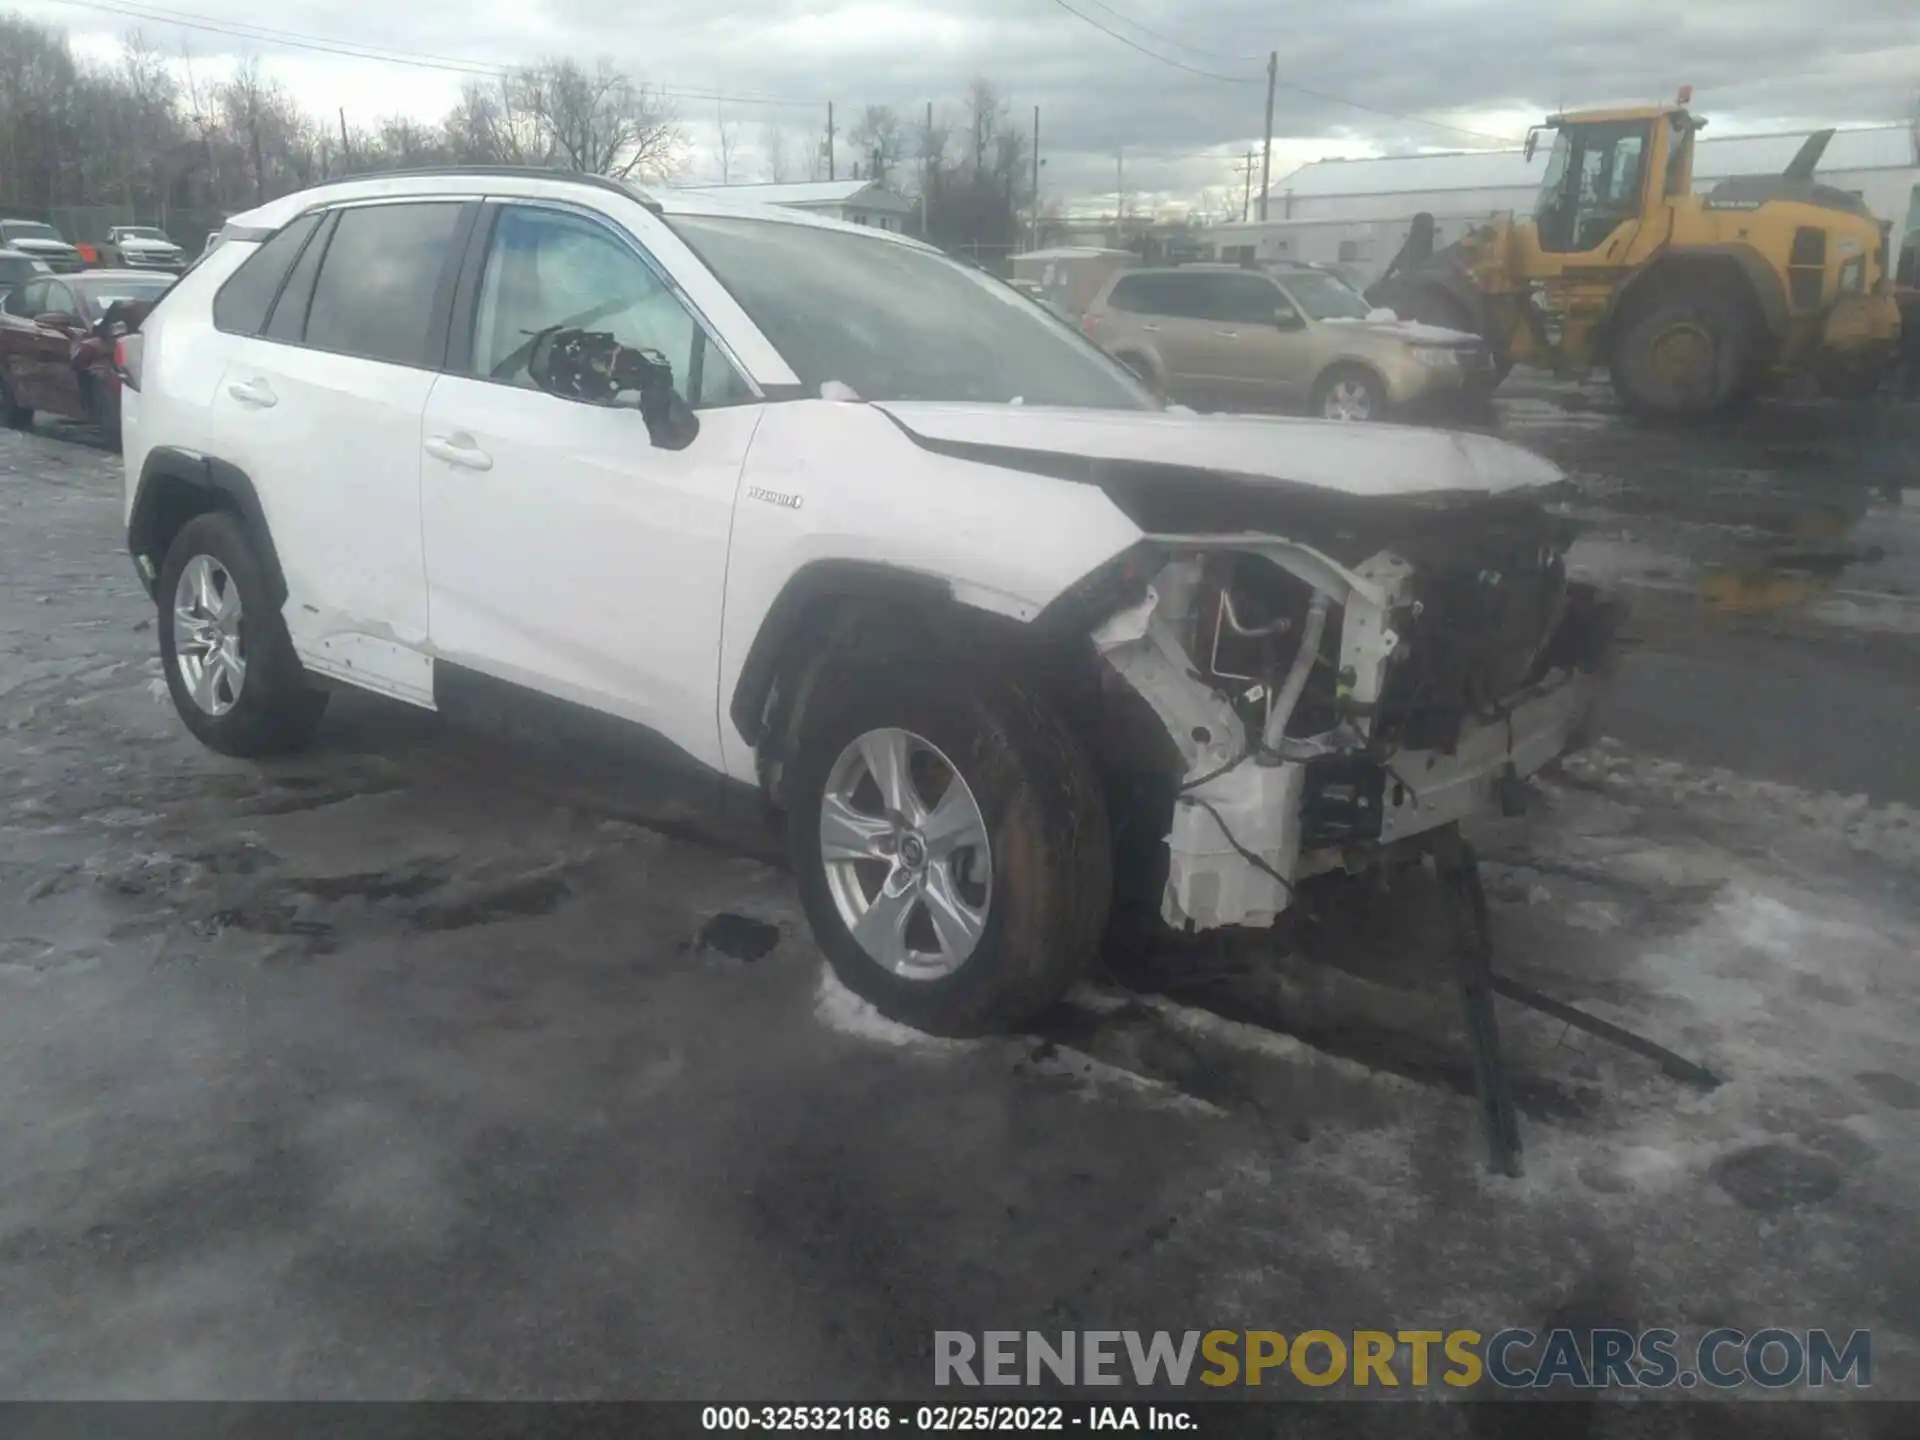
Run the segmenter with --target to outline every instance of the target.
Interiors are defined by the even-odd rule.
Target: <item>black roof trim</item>
[[[535,166],[493,165],[455,165],[366,172],[322,182],[316,189],[346,184],[393,178],[403,179],[445,177],[537,179],[581,184],[637,201],[655,214],[664,213],[662,205],[647,192],[626,181],[598,174]]]

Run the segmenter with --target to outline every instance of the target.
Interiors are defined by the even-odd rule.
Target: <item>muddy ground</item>
[[[1920,717],[1920,511],[1903,500],[1901,435],[1863,441],[1821,406],[1766,407],[1725,435],[1637,429],[1596,389],[1518,383],[1489,424],[1560,459],[1578,483],[1585,567],[1632,587],[1639,614],[1603,745],[1539,786],[1530,814],[1481,829],[1501,969],[1699,1061],[1722,1082],[1710,1089],[1503,1001],[1527,1153],[1519,1180],[1488,1174],[1432,894],[1413,876],[1299,957],[1210,950],[1175,965],[1121,957],[1032,1035],[968,1043],[930,1041],[868,1013],[825,974],[784,873],[747,839],[716,845],[645,825],[646,797],[575,787],[394,705],[343,696],[311,756],[265,767],[220,760],[191,742],[164,697],[151,614],[123,553],[118,460],[77,428],[0,436],[0,1396],[864,1398],[925,1392],[935,1329],[1498,1328],[1570,1317],[1629,1326],[1872,1328],[1877,1394],[1920,1399],[1920,778],[1914,737]],[[1798,1433],[1793,1412],[1748,1411],[1742,1434]]]

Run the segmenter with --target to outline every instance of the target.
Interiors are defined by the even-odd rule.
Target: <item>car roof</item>
[[[58,276],[64,282],[84,282],[103,281],[116,282],[132,280],[151,281],[170,283],[179,277],[165,271],[121,267],[91,269]]]
[[[224,227],[239,232],[276,230],[315,205],[357,200],[439,195],[472,195],[478,190],[502,197],[559,199],[580,198],[583,189],[635,203],[666,217],[680,216],[748,218],[797,227],[834,230],[936,252],[935,248],[900,234],[770,204],[666,189],[651,191],[610,177],[534,167],[476,166],[381,172],[327,182],[274,200],[228,218]],[[243,234],[237,238],[265,238]]]

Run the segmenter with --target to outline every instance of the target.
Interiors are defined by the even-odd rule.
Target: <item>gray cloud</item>
[[[300,0],[265,15],[238,0],[191,0],[193,14],[499,66],[549,53],[612,58],[638,76],[671,87],[801,102],[726,101],[721,108],[752,143],[769,117],[797,136],[819,134],[831,98],[847,124],[863,102],[889,103],[918,118],[926,101],[957,106],[971,76],[991,77],[1024,123],[1039,104],[1049,196],[1111,193],[1115,151],[1125,150],[1128,189],[1173,194],[1240,185],[1228,158],[1259,140],[1265,50],[1277,49],[1282,79],[1372,108],[1357,109],[1281,86],[1274,116],[1278,136],[1320,139],[1348,152],[1466,147],[1483,142],[1380,110],[1509,134],[1555,107],[1664,99],[1685,82],[1718,130],[1892,120],[1908,114],[1920,76],[1920,45],[1909,0],[1699,0],[1689,8],[1643,0],[1545,7],[1519,0],[1363,0],[1306,11],[1246,0],[1071,0],[1074,8],[1166,57],[1246,84],[1191,73],[1139,54],[1048,0],[856,0],[830,7],[796,0],[724,0],[674,7],[603,0],[414,1],[406,6]],[[251,49],[273,66],[298,59],[306,99],[338,73],[346,104],[400,112],[442,92],[459,77],[289,51],[280,46],[192,34],[198,54]],[[696,142],[694,169],[711,176],[715,101],[685,98],[678,102]],[[122,29],[134,20],[61,6],[40,13],[77,30]],[[142,20],[145,32],[174,44],[167,25]]]

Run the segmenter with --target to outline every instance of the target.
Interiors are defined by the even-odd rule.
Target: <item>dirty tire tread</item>
[[[830,711],[811,718],[795,755],[787,838],[803,904],[817,941],[842,982],[890,1018],[939,1035],[971,1035],[1018,1028],[1051,1005],[1094,964],[1106,926],[1112,887],[1111,839],[1101,784],[1088,755],[1045,699],[1025,682],[960,667],[938,670],[901,666],[850,678]],[[986,927],[972,955],[952,974],[930,981],[902,980],[872,961],[847,930],[832,900],[819,857],[818,808],[827,773],[845,745],[862,732],[894,725],[925,736],[959,765],[987,820],[993,855],[993,889]]]
[[[1615,389],[1627,408],[1645,415],[1684,418],[1722,413],[1734,407],[1753,383],[1756,362],[1751,322],[1739,297],[1720,287],[1698,290],[1666,289],[1635,305],[1622,324],[1608,366]],[[1647,344],[1663,327],[1681,319],[1697,319],[1715,336],[1717,372],[1708,386],[1692,395],[1681,395],[1661,385],[1647,364]]]
[[[327,691],[313,688],[295,654],[281,614],[271,602],[264,570],[238,518],[217,510],[197,516],[183,526],[168,549],[156,590],[161,654],[168,687],[181,720],[202,743],[219,753],[248,759],[290,753],[309,746],[327,704]],[[200,710],[186,692],[176,663],[172,600],[181,574],[191,559],[203,553],[220,560],[239,587],[246,625],[247,675],[238,703],[226,714],[215,718]]]

